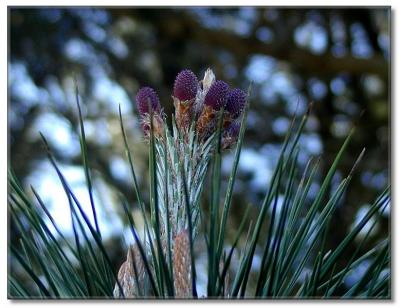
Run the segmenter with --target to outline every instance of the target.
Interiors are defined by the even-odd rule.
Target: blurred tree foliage
[[[176,75],[182,68],[189,68],[201,77],[207,67],[211,67],[219,79],[227,80],[232,86],[246,88],[253,79],[254,84],[245,142],[245,154],[257,153],[263,160],[273,162],[294,112],[304,113],[309,101],[314,101],[313,115],[304,135],[304,155],[321,155],[321,174],[325,173],[334,156],[353,124],[357,124],[357,132],[337,175],[338,180],[348,173],[358,154],[366,146],[366,155],[357,169],[355,178],[334,219],[329,245],[334,245],[342,238],[355,218],[358,207],[372,201],[377,194],[389,181],[390,10],[386,8],[329,9],[248,7],[236,8],[201,8],[191,7],[162,9],[132,8],[37,8],[33,9],[9,8],[9,135],[10,165],[25,184],[35,178],[29,177],[46,157],[36,129],[44,122],[49,129],[43,132],[46,136],[55,133],[53,147],[57,159],[67,165],[82,165],[78,147],[76,143],[78,130],[73,79],[77,79],[83,101],[88,137],[90,164],[96,171],[95,176],[105,182],[107,186],[122,192],[133,205],[136,201],[129,175],[124,177],[118,171],[124,156],[117,112],[120,102],[131,134],[131,144],[141,178],[140,185],[146,190],[147,149],[141,137],[135,113],[134,96],[140,86],[149,85],[157,89],[167,115],[173,111],[171,89]],[[255,169],[262,167],[245,165],[240,172],[240,181],[236,190],[236,214],[241,214],[244,202],[258,204],[267,187],[267,180],[259,187]],[[387,215],[375,236],[382,237],[389,232]],[[57,134],[55,129],[60,122],[67,127],[67,134]],[[115,258],[117,263],[125,257],[123,253]],[[256,164],[261,160],[255,159],[251,164]]]

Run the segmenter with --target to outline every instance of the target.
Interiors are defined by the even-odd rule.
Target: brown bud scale
[[[174,273],[175,295],[178,298],[192,298],[191,275],[191,261],[189,239],[189,234],[186,228],[180,232],[174,239],[174,252],[173,269]]]
[[[218,112],[211,107],[206,105],[204,105],[203,109],[198,119],[196,128],[199,138],[200,141],[203,141],[210,136],[216,127],[217,125],[217,120],[216,116]]]
[[[138,248],[136,244],[128,248],[127,259],[121,266],[118,273],[118,280],[121,285],[125,298],[133,298],[140,297],[140,291],[143,295],[145,272],[144,264]],[[117,284],[116,283],[114,290],[114,295],[116,298],[123,297]],[[135,279],[135,266],[136,270],[137,277]],[[136,279],[139,284],[138,286],[136,283]]]
[[[187,101],[182,101],[175,97],[173,97],[175,109],[175,118],[178,129],[183,133],[187,132],[189,129],[191,124],[192,118],[192,108],[194,100],[194,99]]]

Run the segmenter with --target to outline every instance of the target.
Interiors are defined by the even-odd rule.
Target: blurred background
[[[74,89],[74,77],[79,86],[88,145],[88,152],[94,179],[95,199],[100,217],[100,226],[116,268],[125,260],[127,244],[132,241],[118,196],[119,191],[137,208],[129,167],[125,157],[117,110],[120,103],[141,190],[147,197],[147,145],[143,140],[138,121],[134,98],[139,87],[147,85],[156,89],[167,115],[173,112],[171,93],[175,77],[180,70],[188,67],[201,79],[206,69],[212,68],[218,79],[224,79],[233,87],[247,88],[253,80],[251,105],[230,220],[228,234],[233,235],[246,204],[260,205],[268,186],[285,135],[294,114],[304,114],[310,101],[315,103],[300,144],[302,149],[298,164],[301,171],[310,157],[322,157],[317,181],[312,185],[310,201],[319,188],[321,178],[325,175],[342,143],[355,122],[357,131],[340,165],[331,190],[347,175],[362,149],[366,147],[366,154],[356,170],[355,177],[334,216],[328,246],[337,245],[355,222],[359,221],[382,189],[389,184],[390,96],[390,8],[356,9],[271,8],[261,7],[220,8],[192,7],[162,9],[134,8],[65,8],[9,9],[8,107],[9,147],[9,164],[30,194],[30,184],[37,190],[65,234],[72,235],[67,199],[55,172],[46,158],[39,131],[45,135],[67,179],[89,214],[90,208],[80,153],[78,120]],[[389,207],[374,229],[371,243],[389,234]],[[224,174],[229,174],[233,157],[233,152],[226,152],[223,161]],[[10,224],[10,240],[15,241],[18,236]],[[11,270],[19,270],[10,262]],[[207,252],[198,251],[200,257]]]

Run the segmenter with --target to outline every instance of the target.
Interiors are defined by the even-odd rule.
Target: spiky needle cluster
[[[364,148],[348,173],[337,185],[332,182],[344,153],[348,147],[355,130],[351,130],[310,202],[311,188],[319,166],[319,160],[310,159],[300,180],[296,175],[299,152],[299,141],[309,115],[310,109],[302,118],[297,129],[290,126],[266,193],[253,224],[250,223],[244,245],[239,249],[238,243],[248,222],[248,209],[242,218],[231,247],[225,250],[225,232],[245,128],[247,109],[241,115],[247,96],[240,90],[232,90],[222,81],[216,81],[213,73],[209,69],[200,83],[192,72],[185,70],[179,74],[174,85],[173,98],[175,109],[171,131],[167,127],[157,92],[150,88],[141,88],[136,97],[144,135],[150,144],[150,220],[138,187],[121,115],[120,123],[126,150],[144,223],[144,234],[138,234],[127,203],[122,202],[135,243],[129,248],[126,259],[117,276],[102,240],[101,229],[97,224],[95,204],[91,203],[94,221],[93,225],[60,169],[44,136],[42,136],[49,160],[57,173],[68,198],[75,245],[63,235],[38,194],[32,186],[37,203],[32,202],[13,172],[9,172],[9,208],[10,218],[20,241],[12,241],[10,245],[11,260],[16,261],[31,279],[25,283],[15,271],[9,273],[9,298],[81,298],[92,297],[150,298],[197,298],[196,273],[193,239],[196,234],[200,215],[199,200],[209,162],[212,158],[209,211],[200,216],[205,224],[204,237],[207,250],[207,297],[212,298],[324,298],[391,298],[391,270],[390,239],[385,237],[366,250],[364,246],[378,223],[375,217],[383,215],[391,203],[390,187],[386,188],[371,205],[363,218],[353,226],[337,246],[325,245],[326,236],[331,230],[330,220],[340,206],[354,172],[364,153]],[[221,205],[221,148],[228,148],[237,143],[224,201]],[[83,121],[80,110],[79,96],[76,92],[81,130],[80,139],[88,193],[93,194],[90,169],[88,164]],[[350,287],[345,281],[361,266],[366,269]],[[235,264],[231,263],[233,254],[238,248],[241,257]],[[43,215],[47,216],[57,232],[50,231]],[[253,272],[255,256],[261,261],[257,270]],[[37,286],[37,291],[31,289],[31,283]],[[268,221],[268,228],[264,228],[263,221]],[[360,242],[355,239],[362,235]]]
[[[231,89],[227,83],[221,80],[216,80],[211,68],[206,71],[203,80],[199,81],[193,72],[186,69],[178,74],[174,83],[172,98],[176,110],[173,119],[172,132],[167,128],[166,119],[157,94],[151,87],[144,87],[139,90],[136,96],[136,102],[142,129],[146,140],[154,142],[157,177],[157,194],[159,214],[155,209],[151,209],[152,220],[159,219],[162,250],[166,258],[173,249],[175,276],[177,297],[191,297],[190,278],[190,271],[188,241],[188,230],[192,229],[192,237],[196,237],[200,216],[199,201],[211,155],[216,143],[217,132],[220,132],[222,149],[231,148],[237,141],[239,135],[240,125],[239,120],[246,103],[246,94],[240,89]],[[125,286],[128,295],[136,296],[138,292],[133,280],[122,279],[121,283]],[[131,268],[124,263],[120,270],[120,278],[130,276],[124,272]],[[131,257],[132,253],[127,256],[127,263]]]

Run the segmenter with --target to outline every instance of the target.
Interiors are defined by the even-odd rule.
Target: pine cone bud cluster
[[[185,139],[192,126],[195,128],[199,142],[204,142],[217,130],[218,114],[222,109],[223,115],[223,147],[228,148],[236,143],[240,126],[238,120],[243,112],[246,102],[246,93],[240,89],[230,89],[229,85],[223,80],[216,80],[213,73],[209,68],[206,72],[203,80],[199,81],[195,74],[191,70],[185,69],[180,72],[177,76],[174,83],[172,97],[175,109],[175,120],[177,128]],[[137,108],[141,117],[141,126],[145,136],[148,138],[150,129],[150,114],[153,113],[153,124],[155,136],[161,137],[165,124],[164,118],[160,102],[157,94],[151,87],[143,87],[137,92],[136,99]]]

